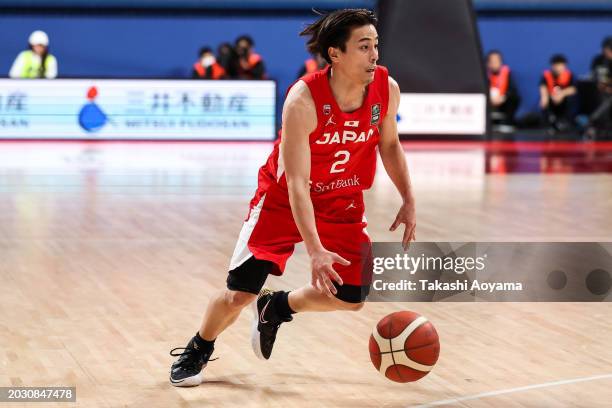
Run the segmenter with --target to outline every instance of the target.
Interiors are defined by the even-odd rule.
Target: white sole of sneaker
[[[259,314],[257,308],[257,300],[253,302],[252,301],[253,320],[251,334],[251,342],[252,348],[255,354],[259,359],[266,360],[261,351],[260,334],[258,328]]]
[[[177,382],[173,382],[170,378],[170,382],[173,386],[178,387],[191,387],[199,385],[203,382],[203,377],[201,373],[198,373],[197,375],[183,379],[183,380]]]

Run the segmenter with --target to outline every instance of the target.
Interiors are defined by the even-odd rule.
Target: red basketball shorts
[[[252,207],[240,233],[229,268],[233,270],[253,256],[258,259],[271,261],[275,264],[272,273],[276,275],[282,275],[288,258],[293,254],[295,244],[303,241],[294,221],[286,191],[283,191],[275,186],[271,186],[266,194]],[[352,263],[348,267],[337,263],[333,265],[345,284],[361,286],[369,285],[369,279],[362,276],[364,261],[370,256],[371,242],[366,230],[367,224],[364,215],[363,194],[359,192],[351,195],[322,198],[314,198],[313,203],[318,234],[323,245],[327,250],[335,252]]]

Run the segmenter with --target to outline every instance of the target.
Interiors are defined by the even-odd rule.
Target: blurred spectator
[[[552,131],[565,131],[571,129],[571,108],[569,98],[577,93],[573,76],[567,65],[568,61],[564,55],[557,54],[552,56],[550,62],[551,66],[549,70],[544,71],[540,84],[540,104],[546,123],[550,126]]]
[[[591,67],[593,79],[596,83],[598,91],[596,105],[597,107],[590,117],[588,126],[594,128],[592,131],[599,129],[606,129],[612,127],[612,37],[607,37],[602,44],[602,53],[595,57],[592,62]]]
[[[235,50],[231,44],[226,42],[219,45],[217,52],[217,61],[225,70],[227,78],[238,78],[238,56]]]
[[[514,122],[514,117],[520,102],[520,98],[509,67],[503,63],[503,57],[500,51],[494,50],[488,53],[486,59],[490,92],[491,114],[492,120],[494,124],[505,125],[512,125]]]
[[[298,79],[305,75],[309,73],[315,72],[322,69],[326,67],[327,62],[318,52],[310,58],[305,61],[298,75]]]
[[[609,85],[610,83],[612,71],[612,36],[604,39],[602,43],[602,51],[600,54],[593,58],[591,65],[592,74],[597,83],[603,85]]]
[[[265,68],[262,57],[253,51],[254,41],[249,35],[241,35],[236,41],[236,52],[238,55],[239,60],[238,73],[239,78],[244,79],[265,79]]]
[[[199,79],[211,79],[216,80],[225,78],[226,72],[224,68],[217,62],[212,50],[210,47],[204,47],[200,49],[199,56],[199,60],[194,63],[192,77]]]
[[[15,60],[8,75],[12,78],[43,78],[52,79],[57,77],[57,62],[55,57],[49,53],[49,38],[45,32],[38,30],[31,33],[29,37],[29,49],[21,52]]]

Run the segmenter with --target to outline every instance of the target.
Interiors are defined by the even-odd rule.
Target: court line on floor
[[[612,374],[601,375],[564,380],[550,382],[520,387],[499,390],[481,393],[473,395],[447,399],[409,407],[416,408],[426,408],[444,405],[447,404],[455,404],[460,402],[501,395],[536,389],[556,386],[577,383],[605,379],[612,379]]]

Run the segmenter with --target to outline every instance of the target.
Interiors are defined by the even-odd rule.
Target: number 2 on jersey
[[[338,173],[343,172],[347,169],[343,168],[337,168],[340,166],[348,162],[350,158],[350,152],[345,150],[342,150],[335,153],[334,157],[338,158],[339,157],[343,157],[339,160],[338,160],[332,164],[330,171],[330,173]]]

